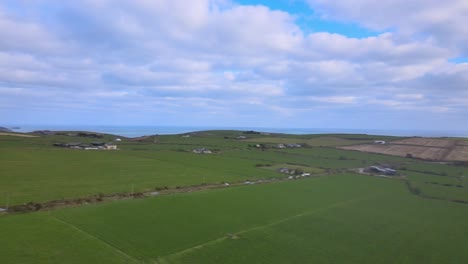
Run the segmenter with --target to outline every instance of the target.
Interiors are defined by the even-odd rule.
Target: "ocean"
[[[397,136],[414,136],[437,137],[468,137],[468,131],[447,131],[425,130],[407,130],[385,129],[372,129],[324,128],[284,128],[262,127],[227,127],[205,126],[122,126],[100,125],[1,125],[17,132],[30,132],[38,130],[67,131],[89,131],[113,134],[128,137],[135,137],[158,134],[162,135],[171,134],[178,134],[197,131],[208,130],[253,130],[263,132],[297,134],[314,134],[335,133],[358,134],[386,135]]]

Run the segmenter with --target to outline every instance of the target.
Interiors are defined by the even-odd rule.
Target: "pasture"
[[[53,147],[54,142],[91,142],[96,139],[71,137],[66,134],[34,137],[0,136],[0,209],[9,205],[84,197],[100,194],[120,194],[186,187],[189,192],[160,195],[138,199],[125,199],[21,214],[1,213],[0,263],[271,263],[466,263],[468,255],[465,251],[468,213],[468,193],[465,181],[468,169],[463,163],[443,164],[387,155],[335,148],[331,142],[347,143],[380,139],[376,136],[356,135],[316,135],[246,134],[240,131],[203,131],[180,135],[152,136],[118,141],[119,151],[92,151]],[[231,183],[286,178],[278,169],[283,167],[318,174],[314,177],[249,184],[231,185],[216,189],[202,190],[190,186],[227,182]],[[404,176],[393,179],[354,174],[349,170],[371,166],[375,164],[389,164]],[[297,142],[298,138],[311,142],[307,147],[278,149],[273,147],[259,148],[251,143],[267,136],[280,142]],[[209,148],[214,154],[196,154],[191,151],[197,148]],[[441,142],[431,140],[418,140],[432,148]],[[117,136],[104,135],[103,141],[112,142]],[[379,137],[386,140],[402,139]]]
[[[36,137],[23,138],[14,136],[0,136],[0,166],[2,173],[0,180],[0,206],[41,202],[90,196],[98,194],[124,193],[150,191],[160,188],[229,182],[275,178],[283,175],[273,170],[266,170],[255,166],[260,163],[267,163],[272,165],[288,163],[317,168],[321,170],[349,168],[362,166],[363,163],[381,159],[386,156],[325,148],[283,149],[285,150],[269,149],[265,151],[251,147],[251,143],[236,139],[243,133],[239,131],[207,131],[190,133],[190,137],[175,135],[144,137],[142,141],[124,138],[118,144],[120,151],[87,151],[55,147],[51,145],[56,142],[74,142],[111,141],[118,136],[104,135],[102,139],[94,139],[70,136],[65,133]],[[215,154],[201,155],[192,153],[193,149],[202,147],[212,149]],[[312,137],[313,141],[327,137]],[[252,138],[260,135],[247,135]]]
[[[348,174],[261,185],[255,185],[142,199],[129,200],[13,216],[0,217],[0,225],[6,230],[0,238],[2,263],[63,263],[79,263],[78,259],[91,263],[299,263],[461,263],[468,261],[468,255],[465,250],[468,211],[466,205],[420,198],[409,193],[402,181]]]

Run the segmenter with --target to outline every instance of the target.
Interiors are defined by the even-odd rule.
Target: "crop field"
[[[455,140],[449,139],[429,138],[407,138],[409,139],[404,139],[391,142],[393,143],[391,144],[412,145],[420,146],[433,147],[438,147],[443,148],[452,146],[457,143],[456,142]]]
[[[370,145],[364,145],[348,146],[342,147],[343,149],[363,151],[364,152],[376,153],[404,157],[410,154],[412,157],[431,160],[443,160],[446,153],[446,149],[444,148],[429,147],[408,145],[393,145],[389,144],[385,145],[377,145],[374,144]]]
[[[78,263],[82,261],[89,263],[311,263],[463,263],[468,261],[468,255],[465,250],[468,210],[465,205],[435,200],[422,199],[409,193],[401,181],[353,175],[334,176],[272,184],[255,185],[202,192],[123,201],[21,215],[0,217],[0,225],[4,230],[0,238],[2,263]]]
[[[404,157],[410,155],[415,158],[438,161],[468,161],[468,146],[466,146],[464,140],[429,138],[409,138],[390,142],[384,145],[372,144],[365,144],[340,147],[343,149],[354,150],[373,153],[377,153]]]
[[[37,136],[25,134],[15,133],[0,132],[0,136],[11,136],[24,137],[28,138],[26,137],[37,137]]]
[[[245,133],[241,131],[204,131],[179,135],[151,136],[134,139],[123,138],[118,142],[119,150],[82,150],[54,147],[55,142],[91,142],[99,140],[113,143],[116,136],[106,135],[101,139],[69,137],[67,133],[34,137],[0,136],[0,225],[2,232],[0,239],[0,263],[283,263],[468,263],[467,243],[468,217],[467,165],[461,162],[453,163],[430,162],[409,158],[337,148],[331,141],[345,143],[377,139],[404,140],[399,138],[358,135],[294,135]],[[2,211],[9,206],[109,194],[128,194],[134,192],[157,193],[149,196],[131,196],[50,207],[39,207],[37,212],[14,213]],[[384,178],[353,173],[356,169],[385,163],[397,170],[401,176]],[[301,139],[315,143],[299,148],[256,147],[252,142],[266,137],[285,143]],[[393,145],[399,147],[444,149],[439,141],[419,140],[420,147],[410,144]],[[288,180],[288,175],[277,170],[284,167],[310,173],[314,176]],[[197,148],[211,149],[213,154],[196,154],[191,151]],[[462,140],[457,138],[456,150]]]
[[[230,182],[280,177],[283,175],[275,171],[258,168],[257,164],[267,163],[272,165],[289,163],[322,169],[335,169],[359,167],[365,162],[395,160],[393,157],[327,148],[275,149],[264,151],[249,147],[251,143],[236,139],[242,132],[222,131],[192,133],[188,138],[179,135],[157,136],[142,142],[126,139],[119,143],[119,151],[87,151],[53,147],[53,142],[92,142],[98,139],[79,138],[62,135],[55,135],[30,138],[23,138],[12,136],[0,136],[0,166],[2,173],[0,180],[0,208],[8,203],[13,205],[18,204],[83,197],[99,194],[124,193],[148,191],[159,188]],[[211,155],[200,155],[192,153],[193,149],[207,147],[216,152]],[[105,135],[103,141],[111,141],[117,136]],[[314,141],[325,137],[315,137]]]
[[[447,155],[446,159],[449,160],[455,160],[464,161],[468,161],[468,145],[463,145],[465,146],[455,146],[453,150]]]
[[[246,141],[258,143],[291,144],[305,144],[309,146],[339,146],[352,145],[373,142],[370,140],[350,140],[350,139],[326,136],[321,137],[311,138],[292,138],[270,137],[265,137],[249,139],[242,141]]]

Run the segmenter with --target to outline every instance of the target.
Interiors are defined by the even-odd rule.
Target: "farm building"
[[[296,172],[296,170],[294,169],[284,168],[280,168],[277,170],[281,173],[288,174],[295,174]]]
[[[287,144],[286,147],[291,148],[300,148],[303,146],[300,144],[293,143],[291,144]]]
[[[105,144],[104,147],[106,150],[117,150],[117,145],[107,144]]]
[[[82,149],[87,150],[99,150],[99,148],[97,147],[85,147]]]
[[[214,153],[210,150],[205,148],[198,148],[200,149],[195,149],[191,152],[198,154],[210,154]]]
[[[53,146],[67,148],[73,149],[92,150],[117,150],[117,145],[104,143],[100,142],[93,142],[89,145],[78,142],[73,142],[71,143],[53,143]]]
[[[367,172],[373,173],[377,173],[385,175],[396,175],[397,173],[397,171],[393,169],[384,167],[375,166],[371,166],[365,170],[369,171]]]

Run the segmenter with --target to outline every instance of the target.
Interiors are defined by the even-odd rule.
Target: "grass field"
[[[180,135],[158,136],[144,142],[137,142],[125,139],[119,143],[120,151],[91,151],[73,150],[53,147],[51,143],[77,141],[91,142],[93,139],[69,137],[61,135],[26,138],[7,136],[0,137],[0,166],[2,173],[0,180],[0,207],[7,203],[16,204],[82,197],[98,194],[120,193],[147,191],[163,187],[186,186],[207,183],[236,182],[247,180],[264,179],[281,176],[276,171],[257,168],[258,164],[269,164],[275,166],[288,163],[321,169],[333,170],[362,167],[381,162],[396,164],[403,164],[409,169],[427,165],[410,159],[361,152],[319,147],[287,149],[268,149],[264,151],[249,147],[249,143],[236,139],[240,132],[224,131],[194,133],[188,139]],[[211,155],[196,155],[190,150],[201,147],[208,147],[217,152]],[[462,173],[453,166],[428,165],[432,166],[431,170],[445,170],[451,174]],[[341,140],[367,140],[366,138],[354,136],[350,139],[345,138]],[[331,137],[320,136],[307,138],[307,140],[318,140]],[[105,135],[105,140],[111,140],[117,136]],[[278,136],[273,138],[282,139]]]
[[[239,131],[206,131],[193,133],[188,137],[177,135],[144,137],[138,141],[123,138],[117,151],[87,151],[53,147],[53,142],[91,142],[97,140],[59,135],[32,137],[0,136],[0,208],[10,205],[102,194],[149,191],[166,186],[171,187],[287,177],[276,170],[281,167],[296,168],[319,175],[309,178],[230,187],[201,191],[193,188],[190,192],[100,203],[21,214],[0,215],[0,263],[269,263],[468,263],[466,250],[468,223],[468,195],[464,176],[468,176],[468,168],[463,164],[443,164],[399,157],[333,148],[330,140],[343,142],[378,139],[371,135],[301,135],[302,139],[316,142],[319,147],[284,149],[269,148],[261,149],[238,137],[245,134]],[[391,164],[404,176],[396,180],[349,173],[349,169],[360,168],[382,163]],[[280,141],[297,140],[297,135],[272,134],[267,136]],[[213,150],[214,154],[196,154],[191,151],[203,147]],[[266,137],[259,134],[247,135],[253,140]],[[111,141],[117,136],[105,135],[104,141]]]
[[[199,155],[191,153],[168,151],[151,152],[125,151],[86,151],[55,148],[47,149],[11,149],[7,152],[0,152],[0,166],[2,170],[2,177],[0,177],[0,194],[9,194],[11,204],[18,204],[32,201],[36,202],[73,197],[78,197],[101,193],[130,192],[132,188],[136,191],[149,190],[159,187],[168,186],[182,186],[205,183],[242,181],[248,179],[260,179],[278,176],[276,172],[255,168],[255,162],[237,158],[214,155]],[[0,206],[7,202],[3,196],[0,201]]]
[[[18,204],[88,196],[100,193],[104,194],[137,191],[146,191],[167,186],[168,187],[185,186],[206,183],[235,182],[247,180],[264,179],[280,176],[276,171],[260,169],[254,166],[260,163],[280,164],[289,163],[323,169],[333,169],[359,167],[365,163],[381,159],[386,156],[325,148],[311,148],[261,151],[255,148],[249,148],[250,143],[235,139],[242,132],[225,131],[197,132],[188,138],[178,135],[158,136],[141,143],[126,139],[118,143],[120,151],[91,151],[75,150],[53,147],[53,142],[85,142],[113,140],[117,136],[105,135],[103,139],[93,139],[72,137],[61,135],[44,136],[33,138],[23,138],[12,136],[0,136],[0,166],[2,173],[0,180],[0,207],[10,204]],[[198,155],[191,152],[194,148],[207,147],[217,152],[211,155]],[[324,137],[313,137],[311,140],[317,140]],[[393,160],[397,158],[387,158]]]
[[[466,237],[468,211],[465,205],[434,200],[425,200],[410,194],[401,181],[375,178],[366,176],[341,175],[273,184],[257,185],[187,194],[124,201],[0,218],[0,225],[7,231],[0,238],[0,244],[8,246],[0,249],[3,263],[60,263],[74,263],[78,255],[86,255],[86,263],[252,263],[461,263],[468,261],[468,255],[464,249]]]

